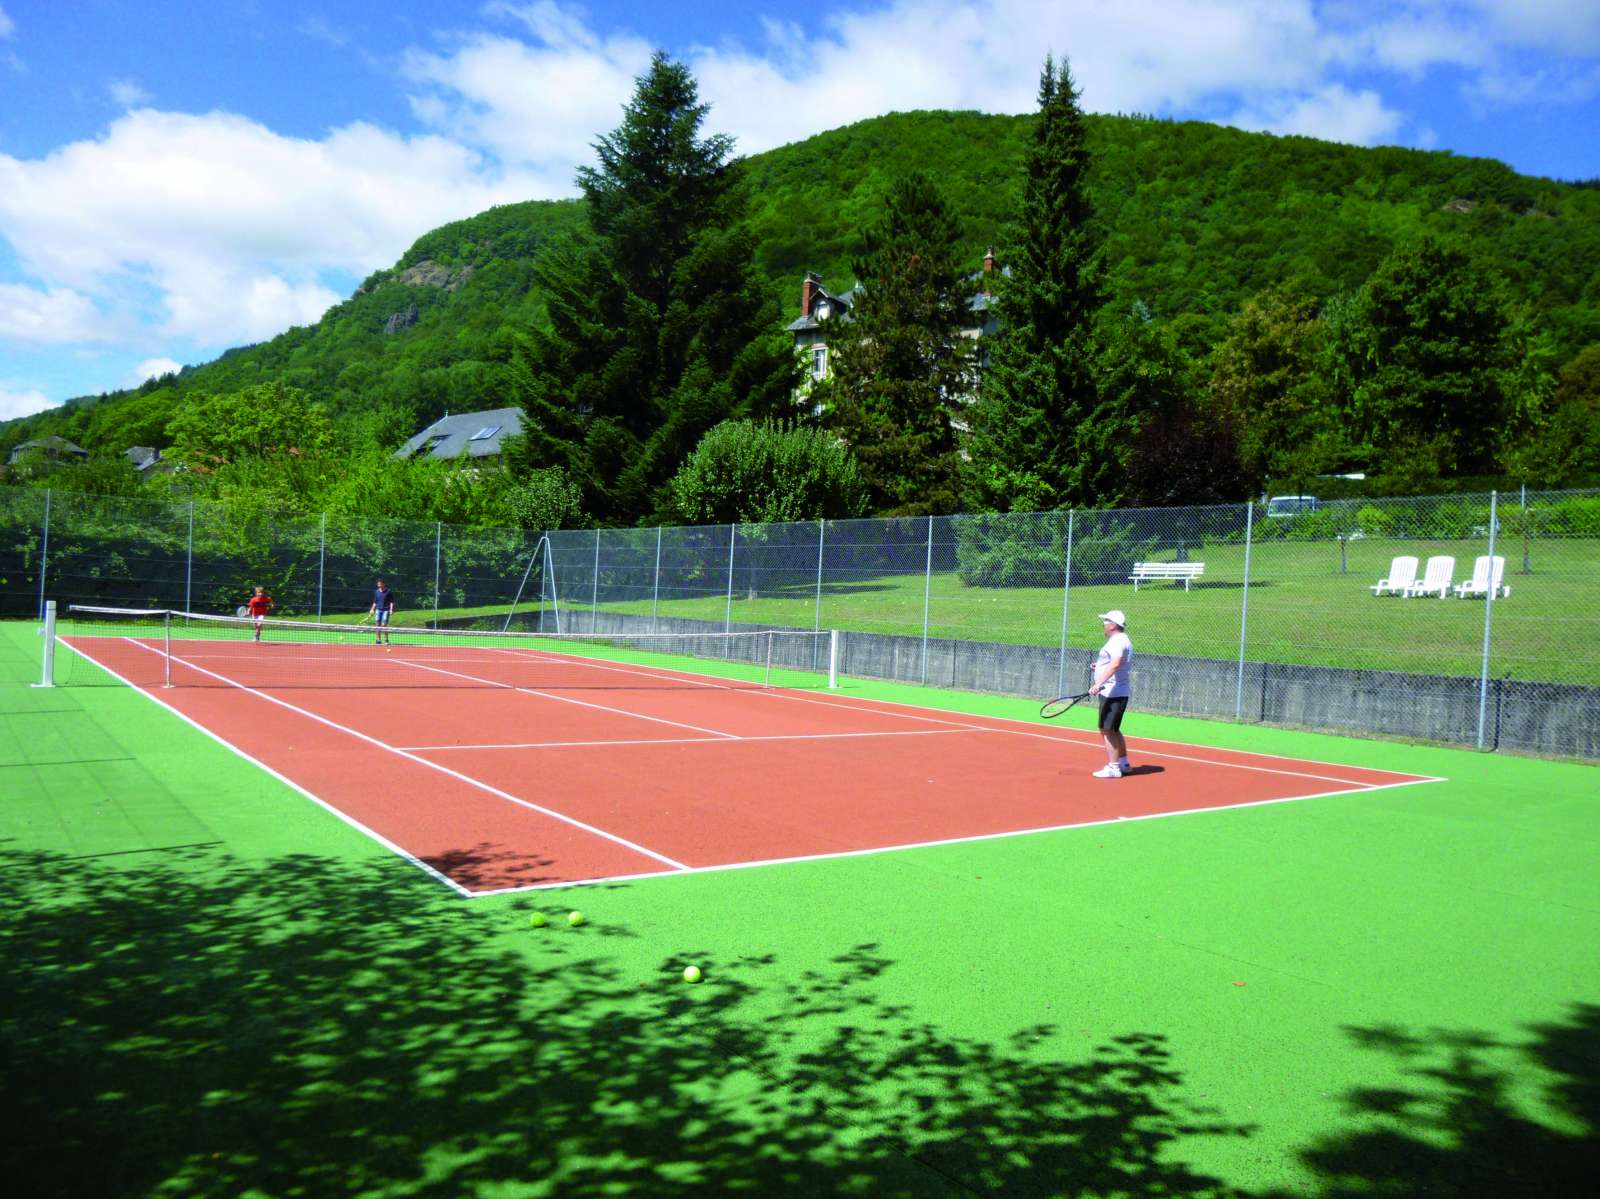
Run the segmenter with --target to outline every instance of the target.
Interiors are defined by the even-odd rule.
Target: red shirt
[[[246,605],[253,616],[265,616],[272,603],[271,597],[264,594],[251,596]]]

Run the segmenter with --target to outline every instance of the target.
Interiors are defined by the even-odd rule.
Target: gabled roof
[[[521,433],[524,415],[519,407],[490,410],[444,416],[414,436],[394,453],[396,458],[409,458],[425,454],[433,458],[453,460],[464,451],[472,459],[495,457],[502,454],[502,439]]]
[[[42,438],[26,441],[14,447],[9,456],[8,463],[15,464],[24,458],[28,450],[41,450],[46,457],[58,458],[64,456],[79,458],[88,458],[88,451],[58,435],[53,434]]]

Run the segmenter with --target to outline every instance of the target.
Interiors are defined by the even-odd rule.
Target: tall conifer
[[[548,304],[550,327],[532,332],[527,352],[515,371],[529,423],[518,453],[521,468],[562,466],[583,490],[585,511],[602,522],[630,522],[647,516],[666,501],[664,486],[706,431],[726,418],[775,414],[787,404],[797,369],[791,345],[781,330],[778,304],[753,263],[754,241],[745,227],[742,164],[731,158],[731,138],[699,135],[706,111],[689,70],[658,53],[639,84],[618,128],[596,141],[597,165],[577,173],[588,208],[590,232],[543,259],[535,275]]]
[[[811,396],[823,409],[823,420],[851,445],[867,486],[870,506],[882,515],[908,515],[955,512],[959,499],[959,471],[953,418],[970,393],[973,381],[970,343],[959,334],[965,321],[966,291],[956,255],[958,227],[938,189],[927,176],[914,172],[891,185],[883,220],[865,233],[865,251],[854,264],[861,285],[848,321],[842,321],[830,344],[835,374]]]
[[[1009,256],[1010,278],[1002,282],[997,302],[1000,329],[990,349],[979,398],[971,410],[964,498],[970,507],[985,510],[1043,510],[1071,504],[1094,503],[1092,459],[1098,442],[1087,427],[1097,405],[1094,317],[1102,301],[1100,252],[1086,181],[1090,163],[1086,124],[1066,61],[1058,66],[1047,56],[1040,80],[1038,113],[1026,157],[1020,235]]]

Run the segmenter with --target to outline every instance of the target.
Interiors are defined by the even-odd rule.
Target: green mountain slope
[[[1295,137],[1281,138],[1202,123],[1127,117],[1092,117],[1097,217],[1103,222],[1114,303],[1142,302],[1157,318],[1179,320],[1190,349],[1204,351],[1244,301],[1272,284],[1297,275],[1326,296],[1355,289],[1397,242],[1424,229],[1457,238],[1483,263],[1509,280],[1511,292],[1554,339],[1562,362],[1600,337],[1600,190],[1519,175],[1495,161],[1392,148],[1363,149]],[[387,433],[408,432],[442,413],[516,402],[506,364],[519,332],[543,317],[532,279],[533,261],[546,245],[583,225],[581,205],[571,201],[512,204],[434,230],[318,322],[129,392],[72,401],[60,409],[0,425],[0,451],[28,438],[56,432],[90,448],[117,450],[134,443],[161,444],[165,416],[186,391],[230,391],[270,379],[305,388],[340,415],[385,411]],[[750,158],[748,166],[761,263],[791,313],[807,269],[841,288],[851,283],[849,264],[893,177],[915,166],[938,177],[961,221],[963,252],[976,268],[988,244],[1003,249],[1018,196],[1023,146],[1032,118],[921,111],[874,118]]]

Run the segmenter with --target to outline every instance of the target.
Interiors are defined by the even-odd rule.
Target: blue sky
[[[655,46],[690,64],[713,111],[709,123],[751,153],[886,111],[930,107],[1029,112],[1044,51],[1068,56],[1090,111],[1151,113],[1364,144],[1395,144],[1501,158],[1520,171],[1569,179],[1600,178],[1600,2],[1591,0],[858,0],[566,4],[557,0],[434,1],[192,0],[0,0],[0,420],[106,390],[311,322],[430,228],[501,202],[566,196],[596,134],[611,129]]]

